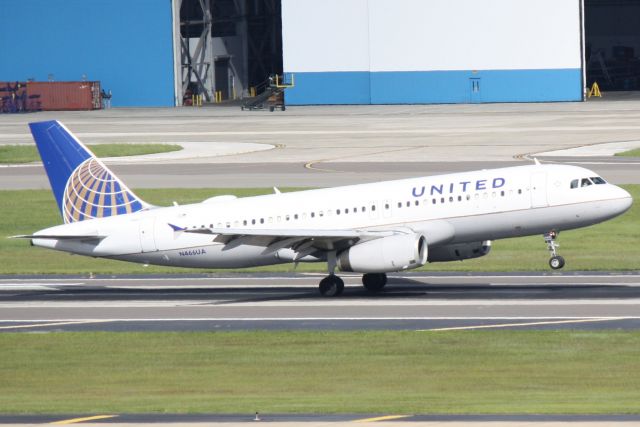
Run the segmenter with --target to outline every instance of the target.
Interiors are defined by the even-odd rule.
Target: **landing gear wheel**
[[[334,275],[329,275],[324,278],[320,281],[319,288],[320,294],[325,297],[333,297],[341,295],[344,289],[344,284],[343,280],[339,277]]]
[[[558,255],[553,257],[549,260],[549,264],[551,268],[555,270],[563,268],[565,264],[565,261],[563,257]]]
[[[381,291],[385,286],[387,282],[387,277],[385,273],[367,273],[363,275],[362,280],[363,285],[368,292],[373,293],[377,293]]]

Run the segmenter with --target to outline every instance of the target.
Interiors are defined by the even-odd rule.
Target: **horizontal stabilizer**
[[[89,235],[21,235],[11,236],[8,238],[25,239],[38,239],[61,240],[102,240],[107,236],[102,236],[95,234]]]

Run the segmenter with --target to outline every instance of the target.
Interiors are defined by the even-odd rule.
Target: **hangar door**
[[[591,87],[596,81],[601,89],[607,91],[640,91],[640,0],[584,0],[585,16],[585,56],[587,85]]]

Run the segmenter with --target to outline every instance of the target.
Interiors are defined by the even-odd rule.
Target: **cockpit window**
[[[590,178],[593,183],[598,185],[602,184],[606,184],[606,182],[603,178],[599,177],[592,177]]]
[[[584,187],[592,185],[592,182],[587,178],[582,178],[581,181],[581,187]]]
[[[571,181],[570,188],[573,189],[578,188],[579,184],[579,180],[577,179],[575,179]]]

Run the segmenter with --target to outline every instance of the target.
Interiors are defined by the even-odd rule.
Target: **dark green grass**
[[[403,332],[384,332],[92,333],[0,334],[0,413],[92,413],[147,412],[284,413],[526,413],[595,414],[640,412],[640,333],[613,331],[511,331]]]
[[[566,271],[577,270],[604,270],[621,271],[640,270],[640,209],[636,202],[629,212],[613,220],[591,227],[561,233],[559,241],[561,245],[560,252],[567,260]],[[68,274],[137,274],[203,272],[208,271],[154,266],[145,267],[136,264],[77,256],[30,246],[28,241],[14,239],[0,238],[0,274],[39,274],[43,273]],[[490,255],[478,259],[456,262],[427,264],[422,270],[435,271],[548,271],[548,252],[541,236],[495,241]],[[38,230],[61,223],[60,216],[51,192],[44,190],[23,190],[19,191],[0,191],[0,236],[30,234]],[[182,204],[197,202],[216,195],[231,194],[246,196],[269,193],[270,189],[148,189],[138,191],[139,195],[151,203],[159,205],[170,205],[174,200]],[[292,263],[241,271],[312,271],[325,272],[325,264],[301,264],[295,269]],[[631,192],[635,200],[640,200],[640,185],[626,185],[626,189]]]
[[[635,149],[623,152],[616,153],[615,156],[630,157],[640,157],[640,148],[636,148],[638,149]]]
[[[98,144],[88,146],[97,157],[119,157],[141,155],[162,153],[182,150],[181,145],[163,144]],[[40,160],[40,158],[35,145],[0,145],[0,164],[17,164],[35,162]]]

